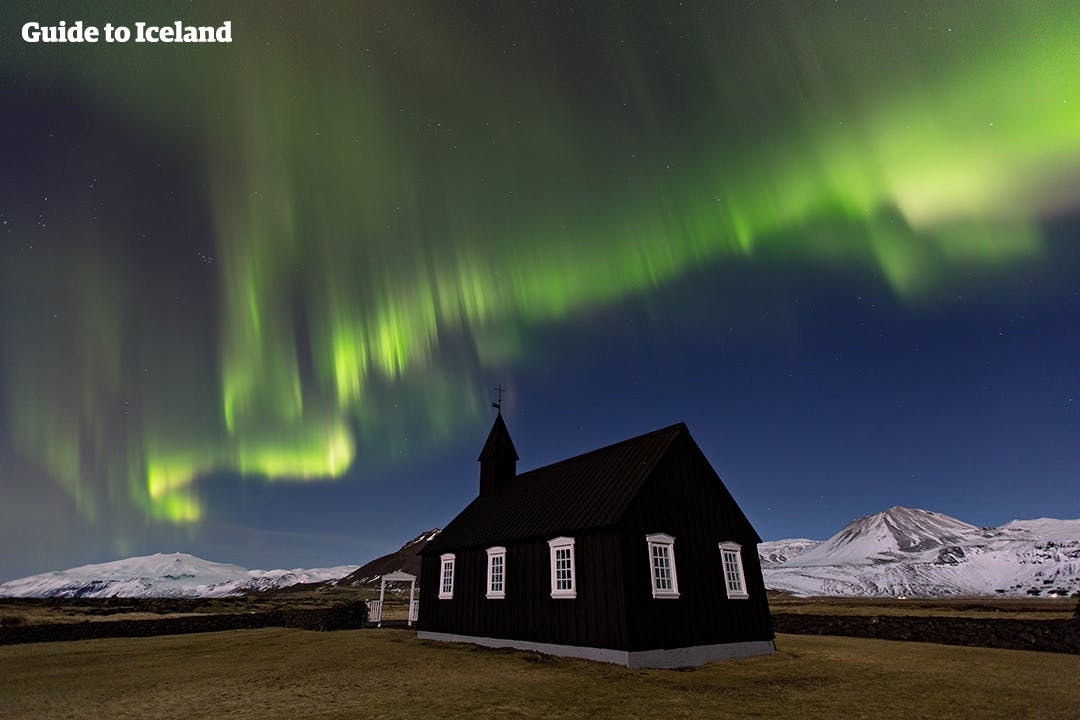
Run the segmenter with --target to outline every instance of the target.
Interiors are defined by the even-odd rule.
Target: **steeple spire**
[[[516,476],[516,463],[519,458],[499,409],[490,432],[478,458],[481,465],[480,474],[480,495],[486,495],[492,493],[503,483]]]

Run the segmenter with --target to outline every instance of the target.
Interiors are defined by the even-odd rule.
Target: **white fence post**
[[[367,600],[368,610],[368,622],[378,623],[381,622],[382,608],[382,600]]]

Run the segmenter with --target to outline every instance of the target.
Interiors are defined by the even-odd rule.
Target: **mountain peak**
[[[858,564],[873,564],[936,549],[963,541],[979,534],[978,528],[946,515],[922,509],[895,506],[886,510],[854,520],[826,541],[793,559],[792,563],[802,565],[834,564],[838,562]]]
[[[420,547],[413,551],[418,552],[425,545],[433,539],[442,530],[439,528],[434,528],[434,529],[421,533],[416,537],[408,541],[402,545],[398,552],[405,550],[415,545],[420,544]]]

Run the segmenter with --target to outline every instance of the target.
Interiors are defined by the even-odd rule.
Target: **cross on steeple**
[[[502,395],[504,390],[500,384],[494,388],[497,395],[497,401],[492,403],[492,407],[496,408],[501,415]]]

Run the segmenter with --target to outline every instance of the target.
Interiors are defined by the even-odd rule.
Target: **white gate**
[[[416,576],[399,570],[383,575],[381,579],[380,596],[379,601],[368,601],[369,613],[369,621],[381,626],[383,605],[385,597],[385,590],[387,582],[410,582],[410,587],[407,625],[411,626],[416,620],[418,612],[418,602],[415,598],[415,586]]]

